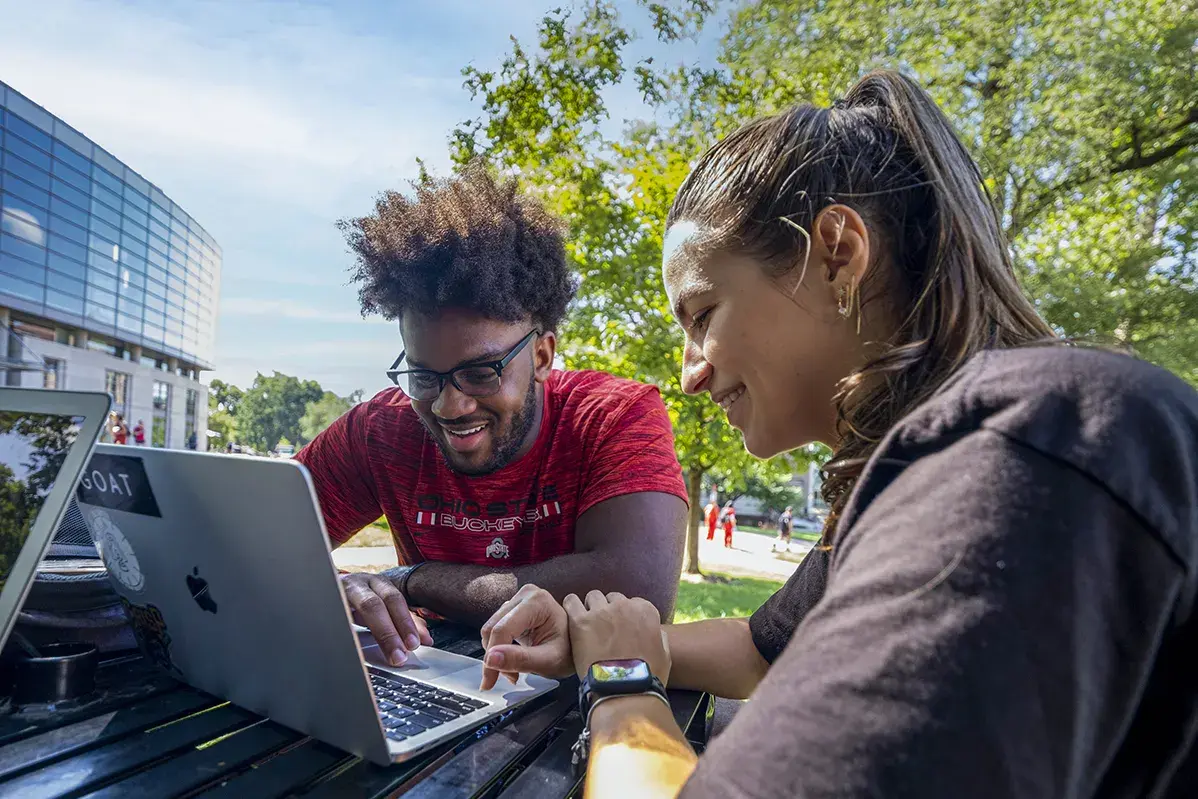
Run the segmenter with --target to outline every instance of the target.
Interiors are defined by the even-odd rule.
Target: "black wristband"
[[[407,590],[408,584],[413,573],[418,569],[428,563],[428,561],[421,561],[419,563],[397,567],[387,571],[387,575],[394,585],[404,598],[410,608],[416,607],[412,602]]]

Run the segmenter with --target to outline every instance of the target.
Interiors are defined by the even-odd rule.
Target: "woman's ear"
[[[860,214],[846,205],[836,204],[823,209],[817,216],[813,225],[812,246],[813,262],[819,265],[820,275],[835,300],[842,292],[859,290],[870,262],[870,243],[868,230]]]

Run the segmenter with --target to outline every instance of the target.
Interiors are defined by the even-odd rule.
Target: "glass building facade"
[[[161,190],[79,132],[5,83],[0,82],[0,385],[107,392],[130,431],[133,445],[207,449],[207,389],[199,380],[201,370],[212,369],[221,253],[215,240]]]
[[[70,330],[86,331],[100,348],[111,348],[113,356],[135,351],[137,361],[171,365],[171,371],[194,378],[200,369],[212,369],[221,251],[215,240],[192,218],[158,188],[77,131],[4,83],[0,83],[0,305]]]

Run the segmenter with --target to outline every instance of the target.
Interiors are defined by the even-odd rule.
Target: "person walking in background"
[[[719,515],[719,508],[714,499],[709,502],[704,511],[705,515],[705,521],[707,525],[707,541],[713,541],[717,526],[717,522]]]
[[[787,551],[790,545],[793,523],[793,514],[791,506],[787,506],[779,518],[778,523],[778,548],[782,551]]]
[[[189,436],[187,440],[187,448],[193,451],[197,449],[197,433],[193,430]]]
[[[137,446],[145,446],[145,429],[143,420],[139,419],[133,430],[134,441]]]
[[[732,536],[737,522],[733,503],[729,500],[726,504],[720,516],[723,525],[724,535],[724,546],[731,549],[732,543]]]
[[[121,414],[116,414],[113,421],[112,434],[114,443],[124,445],[128,443],[129,430],[125,423]]]

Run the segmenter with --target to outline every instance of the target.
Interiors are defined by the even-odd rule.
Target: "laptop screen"
[[[4,588],[23,546],[31,533],[38,516],[60,473],[70,451],[80,433],[83,417],[0,410],[0,591]]]

